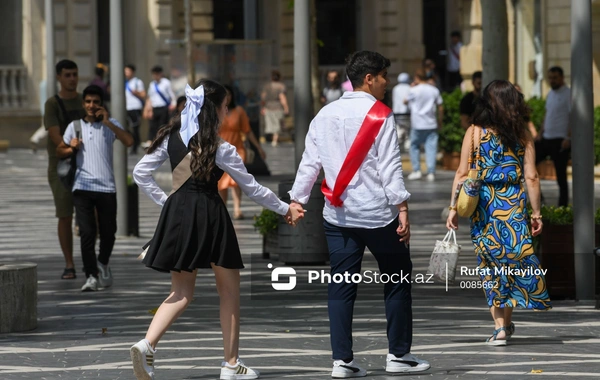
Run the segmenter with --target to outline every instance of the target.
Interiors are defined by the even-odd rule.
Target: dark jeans
[[[535,146],[536,150],[536,165],[542,161],[548,156],[550,156],[554,164],[556,172],[558,187],[559,185],[559,197],[558,206],[567,206],[569,198],[567,176],[567,166],[570,154],[570,149],[562,150],[562,146],[563,138],[553,139],[542,139],[542,140],[536,142]]]
[[[169,114],[168,107],[166,106],[164,107],[159,107],[153,108],[153,116],[149,123],[149,133],[148,140],[153,141],[157,134],[158,130],[169,122]]]
[[[127,113],[128,124],[134,139],[134,143],[131,151],[135,154],[140,144],[140,137],[139,132],[142,110],[128,110]]]
[[[459,71],[454,72],[450,71],[448,71],[448,91],[452,91],[461,84],[462,80],[462,76],[461,76]]]
[[[412,305],[410,275],[412,268],[409,249],[400,241],[396,231],[399,224],[397,219],[385,227],[374,229],[348,228],[338,227],[324,221],[324,225],[330,256],[331,275],[338,273],[360,273],[365,246],[372,252],[378,263],[380,273],[390,275],[397,274],[396,281],[407,274],[408,282],[404,281],[389,282],[384,285],[384,296],[387,324],[387,334],[390,352],[398,357],[410,352],[412,341]],[[335,284],[332,280],[328,289],[328,307],[330,323],[330,334],[334,360],[353,360],[352,342],[352,330],[353,308],[357,293],[357,284],[343,282]]]
[[[115,241],[115,235],[117,228],[116,220],[117,208],[117,201],[115,193],[105,193],[88,191],[76,190],[73,194],[74,203],[76,211],[76,219],[79,225],[81,244],[82,261],[84,265],[83,269],[88,278],[90,275],[97,276],[98,272],[97,261],[104,265],[108,264]],[[100,236],[100,243],[98,259],[96,259],[95,248],[96,237],[98,232]],[[96,213],[98,218],[98,227],[96,221]]]

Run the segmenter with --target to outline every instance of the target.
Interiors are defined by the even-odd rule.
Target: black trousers
[[[570,154],[570,149],[562,150],[562,144],[563,140],[562,138],[552,139],[546,139],[542,138],[542,140],[536,142],[536,165],[542,161],[548,156],[550,156],[554,164],[556,172],[558,187],[559,185],[559,197],[558,206],[568,206],[569,194],[567,178],[567,166]]]
[[[73,192],[73,198],[76,211],[76,219],[78,223],[80,232],[82,260],[84,265],[83,269],[87,277],[92,276],[97,276],[98,272],[97,261],[105,265],[108,265],[115,241],[115,235],[117,228],[116,218],[117,210],[117,202],[115,193],[106,193],[78,190]],[[96,238],[98,231],[100,236],[100,244],[98,257],[96,260],[95,247]],[[96,222],[96,213],[98,220],[98,226]]]
[[[384,284],[384,296],[389,352],[400,357],[410,352],[412,341],[412,314],[411,279],[412,265],[409,249],[400,241],[396,231],[399,225],[397,217],[393,222],[382,228],[370,229],[338,227],[325,221],[324,226],[330,256],[331,275],[348,273],[350,276],[361,271],[361,264],[366,246],[372,252],[378,263],[380,273],[395,279]],[[356,283],[330,282],[328,286],[328,308],[330,323],[330,336],[334,360],[353,360],[352,342],[352,324],[354,303],[356,298],[358,285]]]
[[[140,124],[141,120],[142,110],[128,110],[127,113],[128,124],[134,139],[134,144],[131,151],[135,154],[140,144],[140,136],[139,132]]]
[[[153,141],[157,134],[158,130],[169,122],[169,111],[167,106],[162,107],[157,107],[153,108],[153,116],[149,123],[149,131],[148,140]]]

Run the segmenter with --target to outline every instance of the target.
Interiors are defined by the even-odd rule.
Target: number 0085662
[[[470,281],[460,281],[459,285],[461,289],[494,289],[498,288],[498,282],[496,281],[488,281],[472,280]]]

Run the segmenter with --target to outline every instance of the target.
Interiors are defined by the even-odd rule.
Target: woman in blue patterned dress
[[[478,271],[495,325],[493,335],[486,340],[488,345],[503,346],[515,331],[511,313],[515,307],[538,310],[547,310],[551,308],[543,271],[533,250],[532,237],[542,233],[542,222],[540,212],[540,186],[535,164],[535,151],[533,139],[527,128],[528,108],[521,94],[507,81],[495,80],[486,87],[480,99],[472,118],[473,125],[466,131],[461,152],[461,161],[454,180],[453,189],[467,177],[472,137],[475,152],[479,152],[479,177],[482,181],[477,209],[471,217],[471,235],[479,265]],[[453,193],[447,224],[448,228],[458,229],[458,219]],[[532,206],[532,216],[527,215],[527,199]]]

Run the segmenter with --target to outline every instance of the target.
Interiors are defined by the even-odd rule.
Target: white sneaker
[[[97,266],[98,266],[99,273],[98,274],[99,286],[105,288],[110,287],[113,283],[113,279],[112,272],[109,266],[108,265],[104,265],[99,262],[98,262]]]
[[[409,353],[402,356],[404,357],[399,358],[392,354],[387,354],[386,365],[386,372],[394,373],[415,372],[419,372],[424,371],[430,368],[430,363],[424,360],[420,360],[413,355]]]
[[[98,289],[98,280],[93,276],[89,276],[86,281],[82,288],[81,287],[82,292],[95,291],[99,290]]]
[[[429,173],[427,176],[427,181],[431,181],[429,182],[435,181],[435,174],[433,173]]]
[[[251,368],[244,364],[244,362],[238,358],[235,366],[231,366],[228,362],[223,361],[221,367],[220,380],[235,380],[256,379],[259,377],[260,373],[256,370],[251,369]]]
[[[345,378],[366,377],[368,372],[364,369],[358,366],[352,361],[349,363],[347,363],[342,360],[335,360],[333,364],[333,368],[331,378]]]
[[[155,350],[153,350],[149,342],[145,339],[143,339],[130,348],[130,354],[133,364],[133,370],[137,380],[154,380],[154,366],[153,366]]]
[[[422,173],[419,171],[415,171],[408,175],[407,179],[410,180],[414,180],[421,179],[422,177]]]

